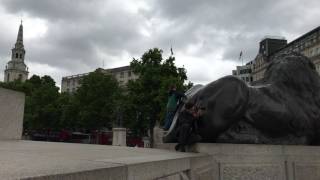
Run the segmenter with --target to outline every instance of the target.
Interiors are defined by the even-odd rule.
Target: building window
[[[120,74],[120,78],[124,78],[124,72],[121,72]]]
[[[131,75],[131,71],[128,71],[128,77],[131,77],[132,73]]]
[[[307,48],[310,44],[310,43],[309,39],[306,43]]]
[[[22,54],[20,54],[20,58],[22,59]]]
[[[18,58],[18,53],[16,53],[16,58]]]

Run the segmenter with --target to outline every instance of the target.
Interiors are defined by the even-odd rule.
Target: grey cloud
[[[256,56],[259,41],[266,35],[281,35],[293,38],[306,32],[319,25],[317,18],[320,14],[317,8],[320,7],[320,2],[316,0],[310,0],[301,5],[301,1],[295,0],[267,0],[263,1],[251,0],[197,0],[164,0],[144,1],[151,7],[144,9],[140,9],[135,13],[127,11],[117,0],[104,1],[96,0],[53,0],[0,0],[0,5],[5,9],[4,13],[19,16],[26,13],[30,18],[39,18],[45,21],[48,28],[46,35],[38,39],[33,39],[25,42],[27,52],[28,62],[46,64],[53,67],[62,69],[71,74],[90,71],[100,65],[103,58],[111,57],[105,61],[107,67],[116,61],[114,57],[121,57],[125,51],[132,57],[140,57],[143,52],[149,48],[156,47],[167,49],[172,45],[175,52],[182,54],[188,54],[191,47],[195,47],[190,55],[210,61],[211,65],[214,60],[210,57],[217,53],[222,52],[222,60],[229,60],[238,61],[239,53],[242,49],[246,60],[250,60]],[[8,55],[15,39],[10,39],[6,36],[1,38],[0,47],[0,58]],[[141,32],[142,28],[146,30],[149,36],[145,36]],[[202,74],[198,81],[204,81],[205,77]],[[96,52],[103,52],[103,57]],[[56,81],[60,81],[60,77],[56,77]],[[128,63],[132,59],[126,59]],[[191,73],[197,77],[197,73]]]
[[[314,13],[311,17],[307,15],[320,5],[320,1],[308,1],[302,6],[300,1],[295,0],[291,1],[282,0],[280,1],[268,0],[264,1],[248,0],[244,1],[226,0],[220,0],[212,1],[208,0],[192,1],[178,0],[174,1],[164,0],[155,2],[154,6],[157,11],[158,16],[174,21],[177,26],[182,23],[189,21],[194,29],[204,28],[208,31],[213,30],[226,32],[225,37],[225,43],[217,42],[213,37],[221,35],[218,33],[213,33],[208,36],[207,44],[210,43],[212,47],[216,48],[223,44],[225,53],[224,59],[231,59],[235,57],[234,54],[238,53],[242,49],[246,50],[249,54],[252,59],[257,52],[254,52],[257,48],[259,41],[266,35],[270,35],[301,34],[306,32],[319,25],[317,19],[319,13]],[[232,37],[232,33],[238,33],[245,36]],[[305,19],[309,19],[310,23],[304,25]],[[199,50],[199,55],[205,53]],[[198,33],[190,33],[189,36]]]
[[[83,1],[76,3],[73,1],[63,1],[59,2],[53,1],[41,1],[39,5],[37,1],[4,1],[8,11],[12,13],[22,12],[26,12],[36,17],[43,18],[48,22],[48,31],[45,37],[36,41],[26,42],[26,49],[31,62],[36,62],[48,64],[52,66],[75,70],[79,67],[84,68],[80,65],[85,65],[89,69],[96,68],[101,60],[95,52],[95,48],[98,48],[108,56],[118,56],[124,49],[128,49],[132,52],[136,51],[139,46],[139,30],[137,26],[143,22],[140,16],[130,16],[130,14],[122,10],[111,7],[102,14],[98,14],[102,7],[100,1],[90,1],[90,3]],[[74,19],[72,16],[78,16]],[[87,17],[85,18],[78,18],[80,17]]]
[[[55,1],[49,0],[26,0],[28,1],[22,0],[2,0],[7,10],[12,13],[19,13],[24,12],[29,14],[35,17],[41,17],[52,21],[56,21],[61,20],[63,21],[67,19],[71,21],[78,19],[84,19],[88,20],[96,17],[99,11],[98,11],[102,6],[102,1],[96,0],[85,1],[73,0],[53,0]]]

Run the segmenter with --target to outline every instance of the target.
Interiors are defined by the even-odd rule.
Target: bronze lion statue
[[[266,69],[264,81],[259,85],[253,86],[249,86],[239,79],[233,76],[227,76],[210,83],[205,86],[197,86],[186,93],[188,97],[187,101],[195,104],[200,112],[200,118],[197,122],[197,132],[202,138],[202,142],[241,143],[274,144],[289,144],[316,145],[320,144],[320,78],[316,71],[314,64],[306,57],[300,54],[294,53],[282,54],[274,58]],[[164,138],[164,142],[177,142],[176,136],[177,128],[174,121],[168,133]],[[179,113],[177,111],[175,121]],[[179,111],[184,107],[180,107]]]

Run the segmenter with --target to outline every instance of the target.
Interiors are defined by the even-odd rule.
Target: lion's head
[[[275,57],[273,60],[272,60],[265,73],[265,79],[266,83],[271,83],[280,86],[284,86],[291,89],[301,91],[306,91],[308,92],[313,91],[320,92],[320,78],[316,71],[314,64],[312,63],[310,59],[298,53],[291,53],[289,54],[285,53]]]
[[[268,67],[265,73],[265,82],[268,84],[272,84],[278,91],[280,95],[286,97],[284,100],[288,106],[289,109],[292,105],[293,107],[292,102],[294,102],[299,106],[297,110],[298,110],[300,115],[304,114],[305,120],[302,122],[300,118],[294,118],[291,124],[301,127],[307,132],[314,133],[318,131],[316,134],[320,135],[320,131],[318,129],[320,128],[320,77],[317,72],[315,66],[310,59],[298,53],[291,53],[289,54],[282,54],[274,58],[271,63]],[[320,142],[312,142],[318,144],[320,143]],[[316,141],[320,141],[319,140],[318,136]],[[294,113],[299,113],[295,111]],[[311,128],[315,130],[311,130]]]

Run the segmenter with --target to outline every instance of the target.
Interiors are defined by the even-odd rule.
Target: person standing
[[[177,127],[178,127],[177,134],[178,143],[175,148],[176,152],[177,151],[185,152],[185,146],[201,141],[201,137],[197,134],[196,126],[197,122],[195,122],[199,119],[198,112],[195,107],[192,103],[189,102],[185,104],[184,109],[179,115]]]
[[[165,119],[165,123],[163,128],[165,131],[169,130],[169,129],[171,125],[176,111],[178,106],[178,102],[182,97],[186,97],[185,96],[183,93],[177,92],[175,84],[170,88],[169,93],[167,105],[167,110]]]

